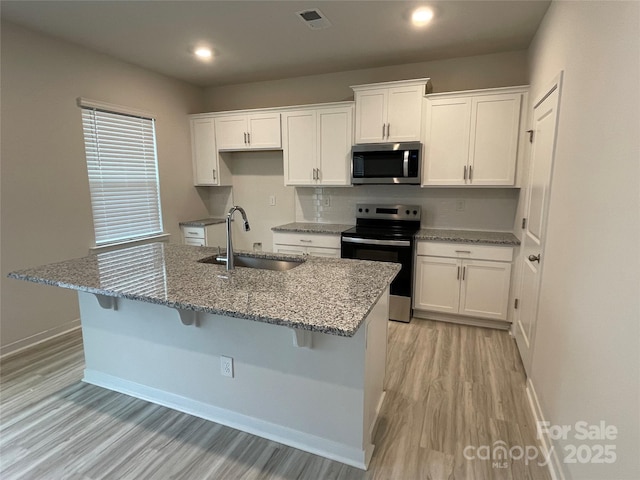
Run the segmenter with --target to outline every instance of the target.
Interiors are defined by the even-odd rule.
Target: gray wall
[[[560,102],[557,144],[549,211],[547,237],[532,367],[532,380],[544,414],[552,425],[574,425],[578,420],[596,424],[603,420],[619,429],[617,440],[591,442],[575,439],[572,432],[567,440],[560,441],[556,451],[562,463],[566,444],[612,444],[616,446],[617,460],[614,464],[563,464],[569,479],[640,479],[639,369],[640,365],[640,266],[638,249],[640,245],[640,161],[640,2],[552,2],[530,50],[531,98],[536,99],[560,71],[565,70]]]
[[[341,72],[261,82],[205,88],[205,101],[202,112],[249,108],[270,107],[353,100],[352,85],[427,77],[432,78],[433,92],[440,92],[527,84],[527,58],[526,51],[514,51],[489,55],[451,59]]]
[[[190,136],[186,115],[198,110],[202,104],[203,90],[67,43],[41,35],[8,23],[2,23],[1,39],[2,128],[1,225],[1,344],[5,352],[70,327],[79,316],[75,292],[5,279],[9,271],[86,255],[94,242],[94,236],[83,141],[80,110],[76,105],[76,97],[80,96],[148,111],[157,115],[157,134],[161,196],[165,230],[172,234],[172,241],[180,242],[178,220],[206,215],[206,203],[192,186]]]

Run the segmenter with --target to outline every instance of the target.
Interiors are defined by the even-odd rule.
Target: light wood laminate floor
[[[54,480],[63,479],[310,479],[399,480],[454,479],[549,479],[548,472],[535,461],[507,460],[506,468],[495,468],[491,460],[465,459],[465,447],[494,446],[494,442],[503,441],[508,447],[536,445],[535,426],[527,405],[523,370],[512,338],[507,332],[414,319],[410,324],[390,323],[387,395],[375,440],[376,450],[367,472],[179,412],[81,382],[84,364],[80,331],[76,331],[6,359],[1,365],[0,479],[22,479]]]

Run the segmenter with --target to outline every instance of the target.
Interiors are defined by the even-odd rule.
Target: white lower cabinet
[[[303,233],[273,232],[273,251],[277,253],[292,254],[296,254],[300,255],[307,254],[313,256],[336,258],[340,258],[341,254],[341,239],[340,235],[312,233]]]
[[[226,223],[219,223],[205,226],[181,226],[182,235],[184,244],[196,246],[209,246],[214,247],[218,246],[224,249],[226,245]]]
[[[414,309],[433,312],[496,320],[507,320],[513,248],[498,246],[480,246],[460,244],[448,244],[436,242],[418,242],[415,275]]]

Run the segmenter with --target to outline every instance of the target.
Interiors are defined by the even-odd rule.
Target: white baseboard
[[[128,395],[236,429],[280,443],[361,469],[366,470],[368,461],[367,456],[370,458],[372,451],[361,450],[307,433],[271,423],[168,392],[136,383],[93,370],[85,369],[83,381],[104,388]]]
[[[73,330],[80,328],[80,319],[76,319],[49,330],[39,333],[4,346],[0,346],[0,358],[4,359],[5,358],[21,352],[26,349],[31,348],[39,344],[68,333]]]
[[[557,454],[557,448],[555,448],[553,441],[547,433],[543,433],[539,438],[546,459],[549,455],[549,451],[553,448],[551,455],[551,459],[547,466],[552,480],[565,480],[565,478],[561,464]],[[526,389],[530,407],[536,422],[536,431],[538,431],[537,426],[542,422],[546,421],[543,413],[533,384],[530,378],[528,378]]]
[[[504,330],[508,330],[512,327],[510,322],[501,320],[485,319],[440,313],[436,312],[431,312],[418,310],[414,310],[413,315],[414,317],[423,319],[448,322],[458,324]]]

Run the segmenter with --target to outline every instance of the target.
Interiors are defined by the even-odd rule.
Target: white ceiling
[[[3,1],[0,6],[3,19],[70,41],[196,85],[207,86],[258,81],[356,69],[516,50],[527,48],[549,5],[549,0],[507,0],[495,1],[471,0],[425,1],[271,1],[185,1]],[[294,13],[311,8],[319,8],[332,23],[332,28],[314,31],[308,28]],[[432,5],[436,16],[428,28],[416,29],[409,21],[411,10],[420,5]],[[202,42],[214,47],[215,59],[208,64],[197,61],[190,52]]]

